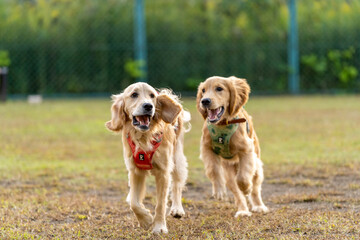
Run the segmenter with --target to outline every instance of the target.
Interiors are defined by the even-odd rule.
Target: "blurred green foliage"
[[[247,78],[251,85],[253,92],[287,92],[287,35],[288,13],[287,0],[196,0],[188,1],[166,0],[145,1],[148,48],[148,81],[157,87],[170,87],[177,91],[194,89],[198,79],[204,79],[212,75],[235,76]],[[11,79],[9,89],[11,93],[47,93],[70,92],[80,93],[97,92],[117,92],[135,79],[139,74],[137,64],[128,60],[133,58],[133,0],[0,0],[0,48],[9,50],[12,57]],[[302,91],[340,88],[351,90],[360,88],[357,70],[360,62],[359,50],[360,32],[360,1],[350,0],[298,0],[298,10],[300,54],[302,56],[301,83]],[[351,46],[355,49],[351,58],[345,58],[342,53]],[[339,51],[340,57],[328,56],[329,51]],[[326,71],[331,68],[331,75]]]
[[[354,57],[355,51],[354,47],[352,47],[348,49],[343,51],[335,50],[329,51],[328,56],[334,75],[336,75],[342,85],[346,87],[352,83],[358,75],[358,72],[355,66],[351,65],[352,62]]]
[[[102,0],[12,0],[0,0],[0,47],[8,49],[12,57],[12,68],[10,72],[9,93],[68,93],[111,92],[120,89],[120,83],[126,75],[124,67],[127,59],[132,58],[133,54],[132,31],[132,1]]]
[[[315,88],[330,89],[351,88],[355,87],[356,82],[355,81],[358,76],[358,71],[354,65],[355,47],[350,47],[349,49],[343,50],[329,50],[325,56],[318,56],[313,54],[302,56],[301,61],[303,67],[303,71],[312,77],[313,81],[313,85],[306,86],[309,88],[317,89]]]
[[[186,80],[186,84],[187,90],[194,91],[196,91],[199,85],[203,80],[204,79],[198,78],[190,78]]]
[[[142,69],[142,68],[145,64],[145,62],[143,61],[141,61],[127,60],[124,67],[125,70],[131,78],[135,79],[136,78],[145,76],[145,73]]]
[[[9,55],[8,51],[0,51],[0,67],[8,67],[11,63],[9,56]]]

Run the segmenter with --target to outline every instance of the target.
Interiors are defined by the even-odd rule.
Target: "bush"
[[[150,83],[157,87],[170,87],[177,91],[195,89],[193,79],[204,79],[213,75],[229,76],[233,75],[246,78],[252,86],[253,92],[287,92],[287,33],[288,17],[287,0],[245,0],[241,1],[225,0],[196,0],[192,1],[159,0],[146,2],[146,15],[148,50],[148,78]],[[75,1],[63,0],[28,0],[0,1],[0,46],[9,50],[12,57],[11,83],[9,87],[10,93],[101,92],[116,92],[133,81],[136,74],[128,59],[133,59],[134,52],[133,35],[133,0],[79,0]],[[354,55],[350,58],[327,56],[330,51],[343,51],[354,45],[355,53],[360,49],[352,43],[360,41],[360,3],[356,1],[324,0],[303,0],[298,2],[299,41],[302,66],[301,73],[301,91],[340,88],[350,90],[359,86],[358,81],[359,55]],[[326,71],[333,68],[331,75]]]
[[[0,67],[8,67],[11,63],[9,56],[8,51],[0,51]]]
[[[304,73],[312,76],[313,81],[304,86],[304,88],[311,89],[347,89],[352,89],[355,85],[355,81],[358,76],[358,72],[357,68],[353,65],[354,61],[355,47],[350,47],[349,49],[343,50],[329,50],[325,56],[318,56],[314,54],[302,56],[301,61]]]

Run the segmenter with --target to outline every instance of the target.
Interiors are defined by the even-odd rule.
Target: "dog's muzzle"
[[[154,113],[154,108],[153,104],[149,103],[143,103],[140,108],[138,112],[137,110],[133,115],[133,126],[135,126],[141,129],[142,130],[147,130],[150,128],[151,118],[153,117]]]

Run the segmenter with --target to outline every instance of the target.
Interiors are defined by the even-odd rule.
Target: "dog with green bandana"
[[[264,205],[261,195],[261,186],[264,178],[262,161],[260,159],[260,147],[258,138],[255,132],[252,119],[245,109],[244,106],[248,100],[250,92],[250,87],[245,79],[233,77],[226,78],[222,77],[210,77],[200,84],[198,88],[197,99],[197,108],[204,119],[200,149],[200,156],[204,163],[205,173],[212,183],[213,189],[213,196],[218,199],[223,199],[227,193],[228,188],[234,196],[235,202],[237,209],[235,217],[251,216],[251,212],[257,212],[264,213],[268,212],[268,208]],[[247,206],[247,200],[251,206]]]

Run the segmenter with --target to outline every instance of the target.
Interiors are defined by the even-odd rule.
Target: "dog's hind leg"
[[[183,152],[183,143],[182,141],[178,141],[176,147],[175,153],[174,156],[175,164],[174,169],[172,173],[172,180],[171,197],[172,203],[171,207],[170,212],[171,215],[176,218],[180,218],[185,215],[185,213],[182,204],[182,192],[185,186],[186,181],[188,174],[187,165],[187,160]]]
[[[148,229],[151,225],[153,221],[153,218],[148,209],[146,209],[142,202],[145,196],[146,186],[145,187],[145,182],[146,174],[141,172],[139,173],[135,173],[134,171],[130,171],[129,175],[130,177],[130,207],[135,214],[139,222],[140,226],[146,229]]]

